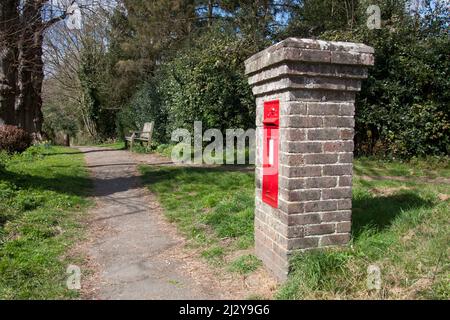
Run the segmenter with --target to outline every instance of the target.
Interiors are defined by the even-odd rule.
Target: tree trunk
[[[28,2],[25,6],[22,16],[22,30],[19,48],[19,53],[18,86],[19,94],[17,98],[15,107],[17,123],[23,129],[34,136],[35,139],[40,139],[43,119],[42,112],[42,85],[44,78],[43,62],[42,58],[43,52],[43,37],[44,27],[41,19],[35,17],[40,17],[41,6],[33,2]]]
[[[45,29],[57,22],[63,20],[66,16],[65,12],[59,17],[53,18],[44,22],[42,18],[42,11],[49,0],[0,0],[0,123],[15,124],[34,136],[35,139],[41,139],[41,135],[43,119],[42,108],[42,89],[44,77],[43,48],[43,41]],[[19,11],[19,2],[22,6]]]
[[[42,106],[43,101],[42,98],[42,91],[44,79],[44,73],[43,50],[43,30],[37,34],[37,43],[38,41],[37,53],[35,57],[36,59],[35,63],[36,67],[36,71],[33,78],[33,84],[34,92],[36,96],[34,112],[34,119],[33,119],[36,131],[40,135],[42,132],[43,119]]]
[[[17,67],[17,37],[16,28],[18,20],[18,0],[2,0],[0,3],[0,124],[16,124],[15,120],[14,107],[16,91]]]
[[[213,12],[213,0],[208,0],[208,14],[207,18],[208,26],[210,27],[212,26]]]

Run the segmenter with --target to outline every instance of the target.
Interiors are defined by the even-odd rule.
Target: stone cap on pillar
[[[288,38],[256,54],[245,61],[245,72],[249,77],[249,83],[252,87],[255,95],[260,95],[275,91],[279,91],[284,89],[315,90],[360,91],[361,80],[368,77],[367,67],[374,65],[374,49],[366,45],[357,43],[339,42],[294,38]]]

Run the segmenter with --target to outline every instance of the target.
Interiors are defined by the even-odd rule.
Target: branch
[[[70,14],[68,14],[67,10],[72,6],[75,4],[76,0],[72,0],[69,6],[68,7],[60,16],[56,17],[53,18],[43,24],[43,31],[47,29],[53,25],[58,22],[66,19]]]

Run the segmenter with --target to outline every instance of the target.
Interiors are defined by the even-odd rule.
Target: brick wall
[[[352,197],[353,150],[355,95],[361,86],[361,80],[367,77],[367,67],[373,64],[373,49],[361,44],[322,41],[305,39],[289,38],[255,55],[246,61],[246,71],[255,96],[257,109],[255,230],[256,252],[270,270],[281,280],[285,280],[289,269],[289,256],[298,251],[346,244],[350,241]],[[274,208],[262,201],[263,108],[264,101],[280,100],[279,179],[278,208]]]

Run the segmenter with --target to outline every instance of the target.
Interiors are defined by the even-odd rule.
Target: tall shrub
[[[22,152],[26,150],[32,143],[32,139],[30,135],[25,131],[15,126],[5,125],[0,125],[0,151],[6,151],[7,153]]]
[[[383,0],[378,0],[373,3],[380,5],[382,14],[382,25],[380,30],[371,30],[366,27],[365,1],[361,3],[352,28],[345,23],[339,28],[319,33],[317,37],[327,40],[362,42],[375,48],[375,66],[369,70],[369,77],[363,84],[362,91],[357,97],[356,122],[356,150],[357,154],[391,156],[409,158],[413,156],[438,155],[448,155],[450,151],[450,41],[448,35],[448,26],[450,22],[448,9],[440,7],[427,6],[428,10],[435,10],[431,13],[426,11],[414,16],[406,11],[405,1],[394,2]]]
[[[135,94],[125,108],[119,112],[117,126],[119,136],[123,137],[131,131],[135,131],[142,130],[144,123],[154,121],[155,125],[153,135],[153,140],[160,143],[166,142],[168,140],[167,135],[167,114],[165,106],[161,103],[160,94],[154,78],[145,82]]]
[[[243,69],[245,59],[248,55],[240,39],[225,28],[218,27],[202,35],[192,42],[172,60],[163,64],[160,71],[160,91],[162,95],[162,102],[165,106],[168,118],[168,129],[183,128],[192,129],[194,121],[203,121],[203,129],[214,128],[224,130],[228,128],[249,128],[254,127],[255,117],[255,111],[254,100]]]

